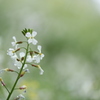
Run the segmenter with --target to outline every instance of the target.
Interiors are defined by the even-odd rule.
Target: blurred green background
[[[44,59],[40,62],[41,66],[45,71],[43,75],[39,75],[39,69],[29,67],[30,73],[25,75],[21,81],[20,80],[18,86],[24,84],[28,86],[26,95],[25,93],[26,100],[100,100],[100,8],[99,0],[0,0],[0,69],[5,68],[14,68],[10,57],[6,55],[7,49],[11,47],[10,41],[12,43],[12,36],[16,36],[18,40],[25,40],[21,32],[25,28],[31,28],[38,32],[36,38],[39,42],[39,44],[43,47],[42,51],[45,55]],[[9,88],[10,89],[13,83],[16,78],[16,74],[12,73],[2,73],[0,75],[3,79]],[[5,89],[0,85],[0,100],[5,100],[6,96],[8,95]],[[16,91],[13,96],[11,100],[21,93],[23,91]]]

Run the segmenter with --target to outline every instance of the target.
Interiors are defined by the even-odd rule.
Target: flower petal
[[[13,38],[15,42],[17,42],[16,39],[16,37],[15,36],[11,37]]]
[[[15,42],[11,42],[12,46],[15,46],[17,44]]]
[[[44,56],[44,54],[41,54],[41,60]]]
[[[27,32],[26,35],[26,37],[31,37],[31,33],[29,32]]]
[[[32,32],[32,37],[35,37],[37,34],[37,32],[35,31]]]
[[[20,54],[20,58],[24,57],[25,55],[25,53],[24,52],[20,52],[19,56]]]
[[[39,45],[38,44],[37,48],[39,51],[40,54],[41,52],[41,48],[43,48]]]
[[[40,75],[43,75],[44,71],[39,65],[38,67],[40,70]]]
[[[32,44],[36,45],[38,42],[36,39],[32,39]]]
[[[28,42],[29,44],[32,43],[32,39],[28,39]]]
[[[23,69],[27,68],[27,64],[25,64],[23,68]]]

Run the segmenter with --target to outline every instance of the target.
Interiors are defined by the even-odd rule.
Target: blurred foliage
[[[11,46],[10,42],[12,41],[12,36],[16,36],[18,40],[24,40],[23,34],[20,32],[25,28],[31,28],[38,32],[38,34],[36,37],[39,42],[43,47],[43,52],[45,55],[45,57],[41,63],[41,65],[45,72],[43,76],[40,76],[38,70],[34,68],[32,69],[29,65],[30,72],[20,81],[18,85],[23,84],[28,84],[28,89],[25,95],[27,100],[100,100],[100,77],[99,79],[100,73],[100,38],[99,40],[100,34],[100,12],[96,9],[96,5],[93,0],[48,0],[50,1],[44,0],[39,1],[35,0],[0,0],[0,57],[0,69],[8,67],[13,68],[12,62],[6,54],[7,49]],[[4,80],[8,87],[10,88],[16,78],[16,74],[13,78],[11,73],[4,73],[0,75]],[[0,99],[4,100],[7,95],[6,91],[0,85]],[[13,97],[13,98],[21,92],[18,91]]]

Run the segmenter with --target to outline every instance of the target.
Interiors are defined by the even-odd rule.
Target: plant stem
[[[10,92],[6,86],[4,85],[5,88],[8,92],[9,94]]]
[[[25,58],[21,68],[19,73],[13,86],[10,93],[9,94],[6,100],[9,100],[13,92],[18,81],[20,77],[20,75],[22,71],[25,64],[28,52],[29,44],[27,44],[27,46]]]

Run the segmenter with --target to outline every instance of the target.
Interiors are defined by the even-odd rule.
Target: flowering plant
[[[25,73],[29,73],[28,65],[32,65],[30,66],[35,67],[39,69],[40,71],[40,75],[42,75],[44,71],[40,66],[40,65],[37,64],[43,59],[44,55],[45,54],[41,53],[41,51],[42,47],[39,45],[37,45],[38,41],[35,38],[35,37],[37,34],[37,32],[32,30],[33,29],[24,29],[22,32],[25,37],[26,37],[26,41],[17,41],[15,36],[13,36],[13,40],[15,41],[11,42],[11,43],[13,47],[14,48],[9,48],[7,51],[7,55],[9,55],[13,61],[14,66],[18,68],[18,70],[17,71],[12,68],[12,69],[7,68],[3,69],[0,70],[0,73],[5,72],[3,71],[13,72],[17,73],[17,77],[13,85],[11,90],[8,89],[5,83],[1,77],[0,76],[0,81],[2,85],[3,86],[4,86],[8,93],[8,96],[6,100],[10,100],[11,97],[14,91],[14,90],[18,89],[20,90],[24,90],[25,93],[26,91],[26,87],[25,85],[21,86],[18,88],[16,88],[16,86],[20,78],[24,76]],[[13,100],[18,100],[25,99],[25,97],[21,94],[20,94]],[[32,50],[31,48],[31,44],[37,46],[37,51]],[[25,47],[20,47],[20,43],[21,45],[22,43],[26,43],[27,47],[26,45],[26,49]],[[20,51],[22,50],[20,49],[25,49],[25,52],[18,52]]]

